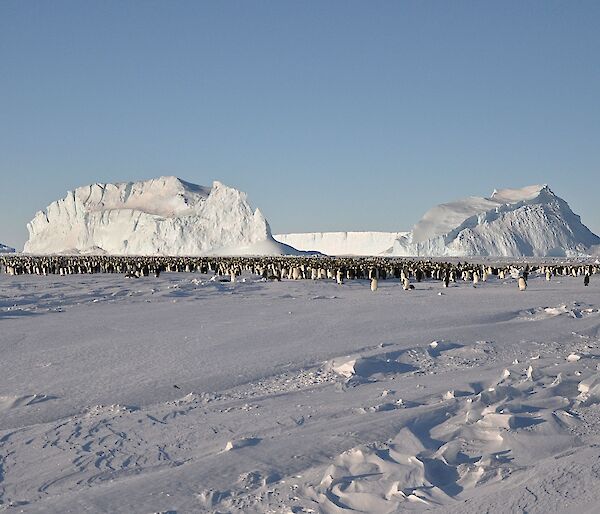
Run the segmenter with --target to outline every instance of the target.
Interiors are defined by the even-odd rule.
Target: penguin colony
[[[529,264],[525,265],[505,264],[478,264],[463,262],[456,263],[386,257],[348,257],[340,258],[316,256],[308,257],[154,257],[110,256],[33,256],[12,255],[0,257],[0,273],[11,275],[59,275],[109,273],[123,274],[127,279],[149,276],[159,276],[161,272],[196,272],[205,274],[212,273],[221,280],[234,282],[244,272],[260,276],[267,280],[334,280],[341,285],[346,280],[366,279],[370,281],[372,291],[377,291],[380,280],[398,279],[405,290],[415,289],[411,281],[418,282],[428,279],[439,281],[447,288],[451,282],[463,281],[472,283],[474,287],[494,276],[503,279],[510,277],[517,278],[520,291],[526,289],[528,274],[533,273],[545,276],[548,281],[557,276],[583,276],[585,286],[589,284],[590,276],[600,273],[600,264]]]

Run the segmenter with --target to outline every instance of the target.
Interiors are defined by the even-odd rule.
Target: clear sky
[[[0,241],[21,248],[27,236],[26,225],[35,212],[79,185],[150,178],[168,173],[206,186],[216,179],[247,192],[252,204],[261,208],[275,232],[343,230],[408,230],[431,205],[470,195],[489,195],[493,189],[547,182],[597,234],[600,230],[600,1],[327,1],[252,1],[0,0]]]

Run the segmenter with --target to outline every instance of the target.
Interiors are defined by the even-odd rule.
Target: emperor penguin
[[[444,286],[445,288],[449,287],[450,277],[450,273],[446,273],[443,280]]]
[[[586,272],[584,276],[584,286],[589,286],[590,278],[590,277],[589,273]]]
[[[378,280],[376,277],[372,277],[370,287],[373,292],[377,291],[378,287]]]
[[[337,284],[342,285],[343,283],[343,274],[341,270],[342,269],[338,269],[336,275],[336,280]]]
[[[410,283],[408,278],[406,277],[405,276],[402,282],[403,284],[403,289],[406,291],[410,289]]]
[[[520,291],[525,291],[527,286],[527,285],[526,281],[524,277],[519,277],[518,282],[518,286]]]

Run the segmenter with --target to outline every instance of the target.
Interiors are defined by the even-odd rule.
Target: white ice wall
[[[378,255],[390,248],[396,239],[406,234],[405,232],[318,232],[316,233],[302,233],[280,234],[274,235],[275,239],[283,243],[290,245],[299,250],[316,251],[329,255],[354,255],[359,256]]]
[[[34,254],[95,252],[119,255],[154,255],[261,254],[295,253],[293,249],[287,248],[273,239],[267,221],[258,209],[253,211],[247,201],[246,194],[216,181],[211,188],[194,185],[174,177],[162,177],[152,180],[113,184],[95,184],[78,188],[62,199],[51,203],[45,211],[39,211],[28,225],[30,238],[25,245],[25,252]]]

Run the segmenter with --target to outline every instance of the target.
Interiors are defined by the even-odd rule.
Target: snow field
[[[339,286],[332,281],[266,282],[247,274],[235,283],[218,283],[203,275],[163,273],[159,279],[149,277],[131,281],[119,275],[25,276],[0,278],[0,509],[28,512],[395,512],[403,509],[472,512],[592,512],[598,500],[600,441],[600,342],[599,283],[595,280],[585,289],[580,278],[564,277],[547,283],[543,277],[530,277],[527,292],[518,292],[516,281],[493,278],[475,288],[465,282],[443,289],[439,282],[425,281],[404,292],[399,281],[382,281],[375,293],[360,279]]]

